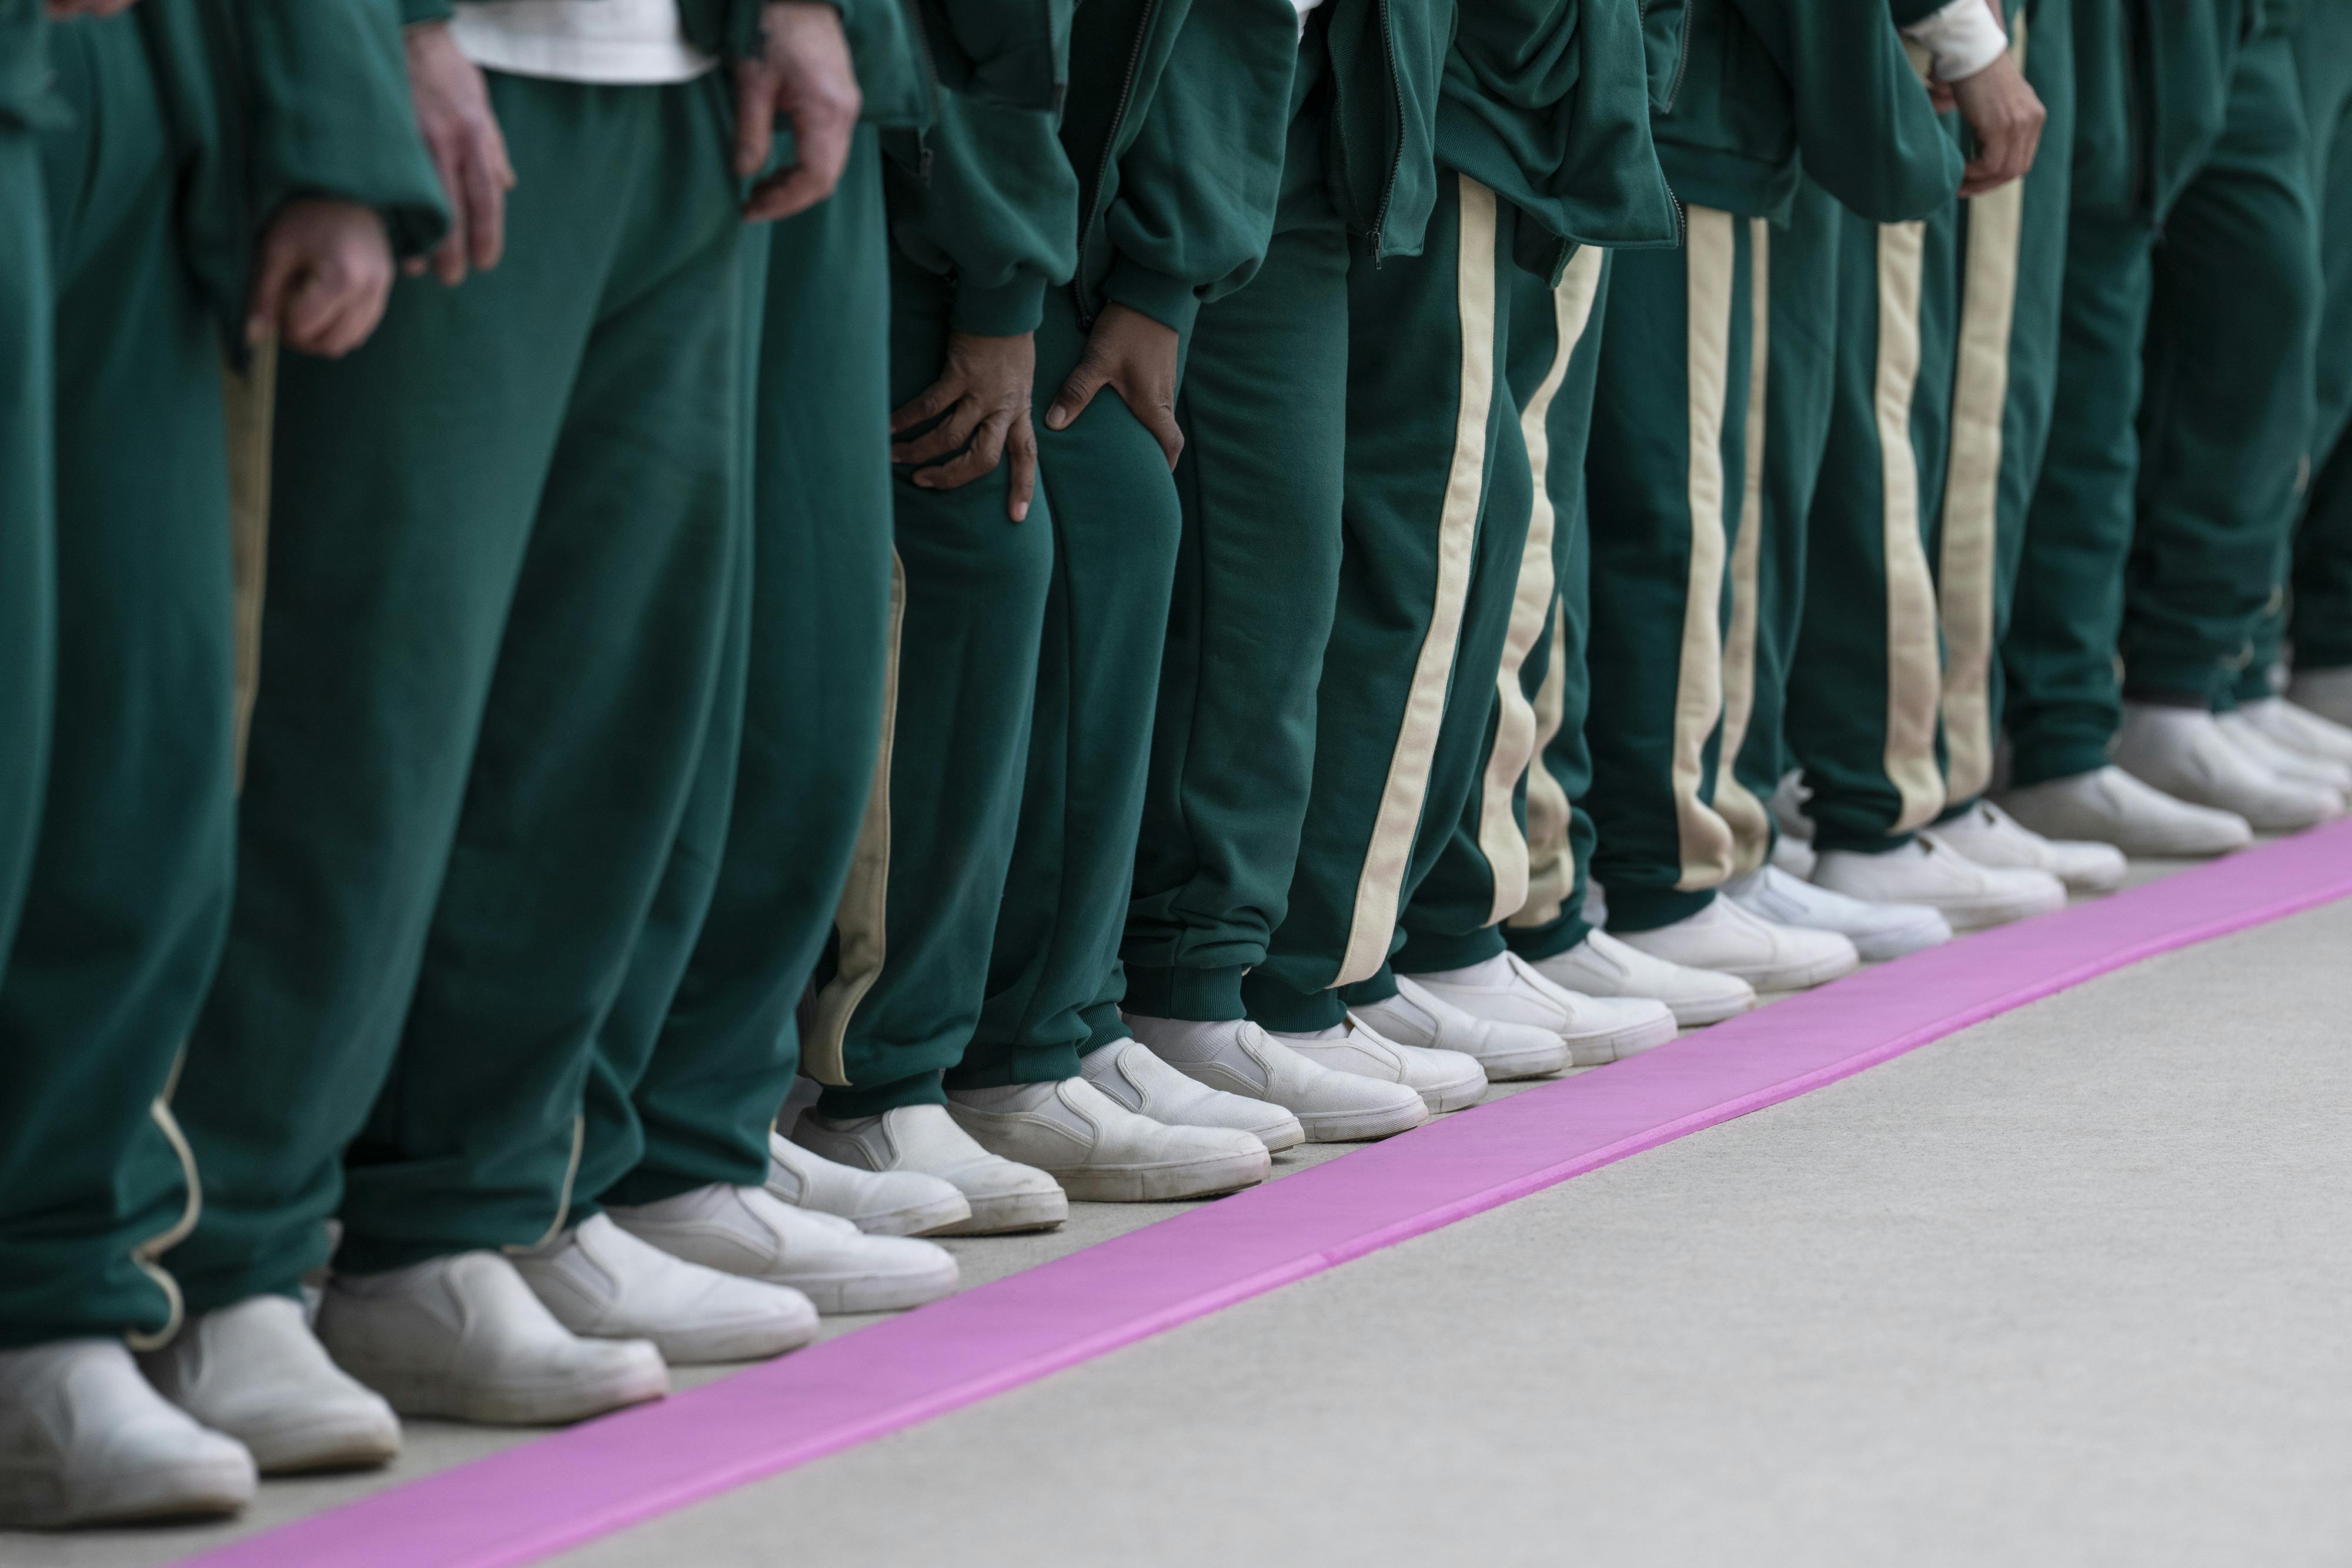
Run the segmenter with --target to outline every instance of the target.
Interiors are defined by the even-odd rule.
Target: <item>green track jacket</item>
[[[393,0],[144,0],[136,13],[184,173],[181,224],[184,250],[235,355],[244,353],[242,330],[256,245],[265,226],[287,201],[312,195],[359,202],[381,213],[396,257],[418,256],[438,242],[448,223],[441,188],[415,126]]]
[[[0,124],[31,128],[55,124],[59,110],[50,93],[44,39],[47,24],[43,0],[0,0]]]
[[[1108,301],[1124,304],[1181,332],[1188,331],[1201,305],[1237,289],[1254,275],[1270,243],[1280,189],[1292,84],[1299,50],[1297,14],[1289,0],[1087,0],[1071,36],[1071,91],[1060,134],[1066,158],[1080,182],[1077,269],[1073,287],[1080,319],[1088,325]]]
[[[2238,49],[2252,36],[2293,26],[2300,8],[2294,0],[2074,0],[2078,115],[2071,199],[2079,207],[2159,225],[2221,134]]]
[[[1795,189],[1800,166],[1853,211],[1883,223],[1924,217],[1955,197],[1964,161],[1935,113],[1895,29],[1934,11],[1942,0],[1652,0],[1644,23],[1656,53],[1652,67],[1656,142],[1668,181],[1681,199],[1744,216],[1783,219]]]

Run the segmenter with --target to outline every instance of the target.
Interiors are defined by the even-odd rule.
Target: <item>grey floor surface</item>
[[[1665,1146],[998,1398],[565,1555],[566,1565],[949,1564],[1441,1563],[2195,1565],[2352,1564],[2352,903],[2147,963],[2004,1017],[1823,1091]],[[513,1437],[419,1423],[396,1476],[271,1485],[248,1530],[492,1450]],[[0,1538],[6,1568],[142,1568],[230,1537],[220,1530]],[[1157,1218],[1169,1210],[1087,1205],[1056,1237],[956,1244],[975,1284]]]

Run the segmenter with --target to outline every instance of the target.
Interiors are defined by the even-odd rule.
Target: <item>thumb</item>
[[[247,314],[246,333],[248,343],[258,343],[272,332],[282,317],[286,298],[301,264],[299,251],[274,232],[266,237]]]
[[[1090,351],[1072,371],[1055,396],[1045,415],[1047,428],[1057,432],[1067,428],[1085,410],[1108,380],[1100,361]]]

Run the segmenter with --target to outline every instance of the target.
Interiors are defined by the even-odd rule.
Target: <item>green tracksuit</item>
[[[1610,291],[1593,441],[1588,458],[1591,550],[1591,808],[1598,832],[1592,872],[1607,889],[1612,924],[1636,930],[1666,925],[1698,912],[1738,863],[1734,819],[1748,816],[1751,841],[1763,833],[1755,800],[1737,787],[1718,799],[1716,779],[1723,737],[1727,580],[1748,495],[1753,329],[1759,295],[1769,298],[1769,221],[1785,216],[1798,184],[1798,161],[1853,212],[1875,223],[1907,224],[1948,203],[1959,168],[1893,26],[1932,6],[1891,14],[1878,0],[1786,7],[1762,0],[1696,0],[1677,99],[1658,117],[1655,133],[1668,178],[1690,205],[1686,247],[1675,254],[1618,257]],[[1897,264],[1918,250],[1916,227],[1897,229]],[[1754,261],[1761,240],[1767,288],[1759,291]]]
[[[199,1204],[186,1147],[163,1100],[221,948],[233,876],[228,501],[220,386],[225,328],[241,343],[252,242],[263,221],[293,194],[330,194],[377,205],[400,254],[412,254],[438,235],[439,195],[410,118],[392,14],[367,2],[152,0],[131,16],[53,28],[49,49],[69,120],[41,138],[56,292],[57,686],[46,803],[16,940],[0,978],[0,1344],[82,1334],[170,1332],[180,1293],[153,1259],[185,1230]],[[257,1074],[221,1092],[264,1097],[278,1086]]]
[[[1990,781],[2001,695],[1993,655],[2009,611],[2029,499],[2049,430],[2071,170],[2074,66],[2068,6],[2041,5],[2011,12],[2012,51],[2049,111],[2042,157],[2027,178],[1937,214],[1920,235],[1923,282],[1907,326],[1888,317],[1900,230],[1858,226],[1847,236],[1838,389],[1825,476],[1810,518],[1812,583],[1790,682],[1788,734],[1812,792],[1808,806],[1821,847],[1884,852],[1907,843],[1916,829],[1966,810]],[[1896,376],[1910,382],[1908,431],[1880,425]]]
[[[58,120],[58,108],[48,91],[43,0],[0,0],[0,964],[5,964],[33,856],[45,772],[55,655],[53,371],[49,239],[37,132]]]
[[[1269,936],[1283,920],[1317,757],[1317,687],[1339,592],[1352,234],[1361,253],[1398,259],[1418,250],[1438,188],[1433,176],[1434,100],[1453,18],[1450,5],[1346,2],[1311,13],[1299,67],[1273,239],[1251,285],[1199,312],[1176,413],[1187,443],[1176,475],[1182,522],[1132,894],[1121,950],[1127,1010],[1147,1016],[1216,1019],[1243,1018],[1242,977],[1266,958]],[[1093,1009],[1097,1040],[1118,1032],[1113,1008]]]
[[[281,365],[263,664],[240,816],[237,897],[228,946],[179,1095],[201,1160],[222,1171],[182,1260],[195,1306],[286,1288],[324,1256],[323,1218],[341,1213],[340,1269],[374,1272],[469,1249],[530,1246],[564,1223],[593,1045],[677,834],[718,681],[741,538],[748,283],[723,70],[677,86],[593,86],[490,73],[490,96],[518,174],[502,265],[451,291],[427,277],[402,282],[376,338],[345,361]]]
[[[2125,693],[2153,701],[2227,706],[2252,658],[2252,629],[2273,586],[2274,553],[2305,454],[2310,320],[2319,287],[2300,94],[2288,38],[2273,33],[2232,49],[2239,23],[2230,7],[2168,9],[2139,42],[2128,99],[2145,118],[2111,109],[2116,36],[2095,6],[2077,14],[2083,130],[2076,163],[2056,397],[2061,409],[2032,508],[2012,621],[2002,646],[2017,787],[2074,775],[2104,766]],[[2093,136],[2120,121],[2127,135]]]

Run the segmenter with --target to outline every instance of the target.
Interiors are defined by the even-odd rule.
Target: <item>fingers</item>
[[[941,415],[961,399],[965,391],[961,378],[951,371],[936,381],[915,398],[892,413],[890,428],[893,434]]]
[[[1105,366],[1090,350],[1073,370],[1049,407],[1045,418],[1048,429],[1057,432],[1067,428],[1085,410],[1108,381]]]
[[[1010,461],[1010,474],[1007,504],[1008,517],[1015,524],[1026,519],[1034,497],[1038,463],[1038,450],[1035,434],[1026,415],[1015,418],[1010,428],[1006,447]]]
[[[247,314],[246,335],[247,343],[258,343],[276,329],[284,312],[286,299],[299,269],[301,258],[294,247],[274,233],[265,237]]]
[[[475,270],[488,270],[497,266],[503,253],[505,193],[511,181],[511,171],[506,167],[502,138],[493,127],[477,132],[468,143],[462,164],[468,260]]]
[[[738,179],[753,179],[764,170],[772,152],[777,85],[774,75],[761,61],[745,60],[737,67],[738,86],[734,153],[734,166]]]
[[[443,187],[449,215],[449,226],[442,241],[430,254],[430,266],[436,277],[446,287],[457,287],[466,277],[467,256],[471,251],[467,225],[467,183],[463,172],[463,161],[453,148],[437,144],[431,150]]]
[[[1003,414],[989,415],[974,400],[967,398],[959,402],[935,428],[911,442],[893,444],[892,461],[901,465],[919,465],[933,462],[962,450],[984,419],[1000,420]]]
[[[995,470],[1002,462],[1009,427],[1014,415],[1011,410],[991,415],[973,435],[970,448],[948,463],[921,469],[913,476],[913,483],[919,487],[932,489],[956,488]]]
[[[1175,469],[1185,444],[1182,433],[1173,413],[1172,401],[1163,397],[1129,401],[1134,413],[1159,443],[1172,473]],[[1143,406],[1135,406],[1139,400]]]
[[[797,172],[816,188],[804,205],[813,205],[829,196],[836,186],[848,159],[858,111],[854,101],[846,104],[828,96],[823,102],[798,106],[791,116],[797,151]]]
[[[751,222],[767,222],[788,217],[815,205],[829,194],[838,176],[838,168],[828,180],[803,161],[766,179],[754,188],[743,209],[743,216]]]

